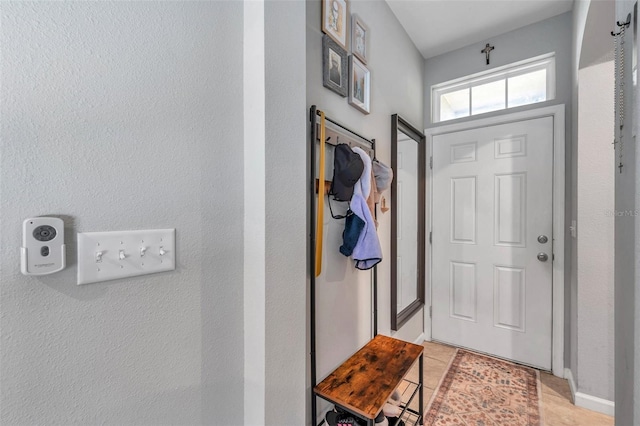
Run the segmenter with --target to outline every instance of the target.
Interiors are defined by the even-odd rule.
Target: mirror
[[[391,218],[392,222],[391,239],[391,330],[397,330],[424,306],[425,294],[425,179],[426,173],[425,136],[396,114],[392,116],[392,129],[391,142],[392,154],[391,165],[394,172],[394,177],[391,187]]]

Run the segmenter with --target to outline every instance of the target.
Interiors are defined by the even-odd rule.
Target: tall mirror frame
[[[391,219],[392,223],[391,234],[391,329],[396,331],[401,327],[423,307],[425,302],[425,225],[426,155],[426,139],[423,133],[417,129],[397,114],[393,114],[392,118],[391,133],[391,166],[395,175],[391,185]],[[417,144],[417,167],[418,171],[417,182],[417,230],[417,245],[416,249],[417,261],[415,299],[399,310],[398,305],[398,299],[400,292],[398,287],[401,283],[398,277],[398,267],[397,263],[399,252],[398,241],[400,208],[398,198],[398,152],[399,144],[398,135],[400,131]]]

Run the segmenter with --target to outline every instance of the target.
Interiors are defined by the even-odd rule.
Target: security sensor
[[[25,275],[46,275],[61,271],[65,268],[66,247],[64,243],[64,224],[62,220],[58,218],[48,217],[27,218],[23,223],[23,244],[21,248],[21,272]]]

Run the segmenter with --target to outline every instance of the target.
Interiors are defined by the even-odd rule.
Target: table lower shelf
[[[417,426],[423,424],[422,420],[423,416],[421,408],[416,409],[410,407],[413,406],[419,406],[419,401],[424,398],[419,398],[420,384],[403,378],[403,380],[397,390],[399,391],[402,403],[401,404],[403,411],[399,417],[399,420],[403,421],[405,426]],[[389,426],[394,426],[400,423],[399,421],[392,423],[390,422]],[[415,399],[416,403],[412,404]]]
[[[397,389],[396,389],[400,395],[400,406],[403,410],[398,418],[398,420],[393,422],[389,421],[389,426],[395,426],[400,425],[400,421],[404,422],[404,426],[418,426],[423,424],[423,415],[422,411],[419,407],[420,396],[421,384],[407,379],[403,379]],[[324,419],[318,426],[326,424]],[[339,406],[342,410],[347,411],[344,407]],[[412,408],[412,405],[418,408]],[[370,422],[372,420],[366,419]]]

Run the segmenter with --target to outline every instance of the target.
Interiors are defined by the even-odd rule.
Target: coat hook
[[[616,22],[617,26],[619,27],[628,28],[630,25],[630,19],[626,22],[622,23],[619,21]],[[611,31],[610,35],[615,37],[618,36],[622,34],[622,31],[615,33],[612,31]]]

